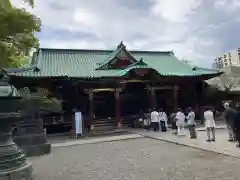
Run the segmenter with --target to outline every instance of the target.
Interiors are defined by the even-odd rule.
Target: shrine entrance
[[[133,83],[126,83],[125,87],[121,95],[121,104],[122,116],[127,116],[131,115],[138,114],[141,112],[147,112],[149,108],[151,108],[150,104],[149,95],[148,91],[146,87],[146,84],[142,82],[135,82]]]
[[[110,91],[100,91],[95,93],[93,98],[94,108],[94,115],[96,119],[100,119],[115,118],[115,99],[114,92]]]

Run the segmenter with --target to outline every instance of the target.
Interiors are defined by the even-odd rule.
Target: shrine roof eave
[[[135,69],[137,68],[129,68],[128,70],[124,69],[122,71],[116,72],[116,74],[109,75],[105,76],[90,77],[86,76],[87,77],[79,76],[69,76],[65,75],[53,76],[23,76],[25,75],[19,76],[19,74],[11,73],[6,74],[11,77],[19,78],[38,79],[75,79],[84,80],[97,79],[99,80],[104,79],[121,78],[127,75],[131,70]],[[207,80],[216,77],[221,76],[219,75],[223,74],[222,72],[214,73],[203,74],[187,75],[181,74],[183,75],[175,74],[177,75],[173,74],[169,75],[170,74],[163,74],[156,71],[155,69],[151,68],[148,67],[148,68],[139,67],[138,69],[150,69],[156,72],[157,72],[158,75],[162,77],[181,78],[199,78],[202,80]]]
[[[218,77],[224,73],[222,72],[217,72],[215,73],[208,73],[199,75],[198,77],[202,79],[200,80],[204,80],[204,81],[208,80],[212,78]]]

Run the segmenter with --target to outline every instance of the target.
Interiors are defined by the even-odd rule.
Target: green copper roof
[[[28,77],[62,77],[91,78],[112,77],[121,76],[132,69],[137,68],[149,68],[154,70],[163,76],[195,76],[216,74],[219,72],[214,72],[204,71],[200,69],[194,69],[190,66],[178,60],[171,51],[167,52],[155,51],[127,51],[136,61],[135,63],[131,65],[124,69],[110,69],[98,70],[103,64],[103,62],[107,62],[116,56],[117,52],[109,50],[77,50],[55,49],[48,49],[42,48],[37,51],[32,60],[31,66],[35,68],[30,68],[23,72],[22,71],[10,72],[9,75],[12,75]]]

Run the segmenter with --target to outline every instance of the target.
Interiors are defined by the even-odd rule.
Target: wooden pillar
[[[92,122],[94,118],[94,101],[93,100],[94,96],[92,88],[91,91],[90,89],[88,93],[89,97],[89,117],[88,121],[90,122],[88,122],[92,130],[93,127],[94,129]]]
[[[193,99],[194,103],[193,101],[195,112],[197,115],[198,113],[199,106],[198,97],[197,99],[198,95],[196,90],[196,86],[195,84],[193,91]]]
[[[75,112],[73,112],[71,118],[72,118],[72,122],[71,135],[72,138],[76,138],[76,130],[75,117]]]
[[[174,85],[173,89],[173,93],[174,105],[174,109],[177,109],[179,107],[178,100],[178,91],[179,89],[177,85]]]
[[[76,138],[76,124],[75,117],[75,113],[77,109],[77,107],[74,107],[72,110],[71,119],[72,117],[72,123],[71,134],[71,138]]]
[[[64,123],[64,114],[63,105],[63,101],[62,96],[60,96],[60,100],[59,100],[61,108],[61,111],[60,114],[61,112],[60,121]]]
[[[156,107],[156,99],[155,88],[148,86],[149,95],[151,95],[149,97],[150,101],[150,105],[152,109],[155,109]]]
[[[116,117],[117,128],[121,128],[121,108],[120,97],[120,93],[121,89],[116,89],[115,94],[115,101],[116,99],[115,103],[116,101],[115,105],[115,109]]]
[[[71,132],[70,131],[71,138],[76,138],[76,126],[75,117],[75,113],[77,106],[76,108],[76,103],[74,99],[71,98],[72,101],[74,102],[72,106],[72,110],[71,117],[72,121]],[[77,92],[77,87],[75,87],[74,95],[78,96],[77,95],[78,91]]]

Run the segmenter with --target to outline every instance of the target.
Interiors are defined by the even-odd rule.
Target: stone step
[[[92,124],[94,125],[94,129],[101,130],[109,129],[113,128],[116,129],[117,128],[117,124],[115,123],[113,124],[100,124],[102,125],[98,124]],[[122,123],[121,125],[126,127],[130,127],[132,125],[127,123]]]
[[[113,125],[107,125],[103,126],[94,126],[94,129],[91,131],[103,131],[111,129],[116,129],[116,125],[112,126]]]
[[[106,120],[108,119],[104,120],[93,120],[93,123],[116,123],[116,121],[117,120],[113,119]],[[122,123],[125,122],[123,123],[127,122],[132,123],[128,120],[121,120]]]
[[[116,130],[116,128],[111,130],[105,131],[95,131],[97,132],[92,131],[85,134],[84,136],[87,137],[104,136],[108,136],[117,135],[132,134],[132,133],[127,132],[129,131],[120,130]]]
[[[93,122],[93,125],[98,126],[107,125],[111,124],[109,125],[113,125],[117,123],[115,122]]]

